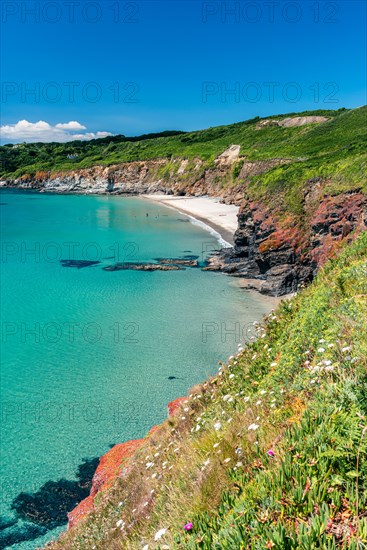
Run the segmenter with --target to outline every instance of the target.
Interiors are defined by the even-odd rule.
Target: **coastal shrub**
[[[240,173],[244,163],[244,159],[241,159],[235,164],[232,171],[232,176],[234,182],[238,177]]]

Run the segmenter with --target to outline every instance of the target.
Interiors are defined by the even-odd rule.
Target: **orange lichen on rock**
[[[101,457],[99,464],[93,477],[92,483],[91,496],[94,496],[102,489],[119,475],[120,469],[123,463],[134,455],[137,449],[141,447],[145,441],[143,438],[138,440],[131,440],[124,443],[114,445],[110,450]]]
[[[172,416],[177,413],[183,403],[187,402],[187,397],[182,397],[178,398],[169,403],[168,404],[168,416]]]
[[[124,443],[116,444],[106,453],[101,458],[92,480],[92,488],[89,496],[78,504],[72,511],[68,513],[68,530],[75,525],[87,514],[94,509],[94,499],[97,494],[111,485],[115,479],[126,472],[129,466],[129,460],[133,457],[135,453],[147,440],[147,439],[130,440]],[[174,415],[179,409],[182,404],[187,401],[187,397],[181,397],[168,404],[168,412],[169,416]],[[154,434],[158,430],[160,426],[153,426],[148,434],[148,438]]]
[[[78,523],[84,517],[94,509],[94,496],[90,495],[80,502],[72,511],[68,513],[68,529],[70,529]]]

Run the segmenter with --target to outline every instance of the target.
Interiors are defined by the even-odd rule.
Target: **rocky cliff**
[[[282,295],[294,292],[301,286],[311,282],[320,266],[338,251],[343,242],[352,242],[362,231],[367,229],[367,196],[358,192],[353,192],[332,196],[321,196],[317,203],[309,206],[302,221],[290,216],[285,218],[273,214],[270,207],[261,203],[244,200],[239,213],[239,225],[234,237],[235,245],[233,249],[225,250],[211,259],[210,266],[206,269],[223,271],[233,275],[247,278],[247,288],[254,288],[265,294],[274,295]]]
[[[301,212],[294,214],[281,207],[274,207],[271,200],[254,198],[250,185],[254,178],[279,166],[289,164],[289,159],[271,159],[251,162],[240,156],[240,146],[233,145],[210,163],[197,159],[161,159],[131,162],[105,167],[100,166],[65,172],[38,172],[32,177],[26,174],[17,180],[0,182],[4,186],[38,190],[42,192],[111,194],[116,195],[132,195],[152,193],[199,196],[206,195],[221,197],[223,202],[239,205],[238,228],[234,236],[235,248],[224,250],[211,259],[208,269],[216,270],[247,279],[247,286],[266,294],[278,296],[296,291],[299,286],[311,281],[320,265],[335,253],[344,239],[351,242],[367,225],[367,197],[357,188],[346,193],[332,194],[325,193],[326,182],[319,178],[305,182]]]

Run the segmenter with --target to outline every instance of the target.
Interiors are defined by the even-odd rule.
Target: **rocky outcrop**
[[[94,509],[94,496],[90,495],[79,503],[72,511],[68,513],[68,529],[70,529],[80,522],[82,519]]]
[[[363,230],[367,230],[367,196],[361,193],[356,192],[320,197],[305,206],[304,220],[289,216],[277,216],[271,208],[261,203],[244,201],[239,214],[239,226],[234,236],[235,248],[225,250],[213,257],[209,263],[208,270],[219,270],[248,279],[248,286],[266,294],[278,296],[294,292],[302,285],[311,281],[320,266],[338,250],[343,243],[355,238]]]
[[[130,440],[126,442],[114,445],[109,451],[102,456],[92,479],[92,487],[89,496],[80,502],[72,511],[68,513],[68,529],[72,528],[76,525],[91,512],[94,510],[94,500],[97,494],[107,489],[119,477],[123,477],[128,474],[131,461],[137,450],[141,448],[160,426],[154,426],[149,432],[147,438],[135,440]],[[174,416],[180,409],[182,404],[187,402],[187,397],[181,397],[176,399],[168,404],[168,416]]]
[[[72,511],[68,513],[68,530],[74,526],[89,513],[94,509],[94,499],[97,493],[109,487],[117,477],[122,476],[126,473],[128,467],[129,461],[138,449],[145,443],[145,439],[131,440],[127,442],[115,445],[107,452],[101,458],[92,480],[92,486],[90,495],[79,503]]]
[[[271,126],[276,126],[288,128],[291,127],[298,127],[310,124],[321,123],[325,122],[329,120],[329,118],[322,116],[305,116],[301,117],[288,117],[281,120],[271,119],[263,119],[257,124],[257,128],[260,129],[265,128]]]

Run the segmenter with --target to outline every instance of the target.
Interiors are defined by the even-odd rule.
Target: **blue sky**
[[[2,0],[2,142],[45,140],[66,141],[72,134],[88,140],[101,131],[129,135],[172,129],[190,130],[234,122],[253,117],[309,109],[356,107],[366,103],[366,3],[358,0],[336,1],[305,1],[202,2],[198,0],[174,1],[69,0],[12,1]]]

